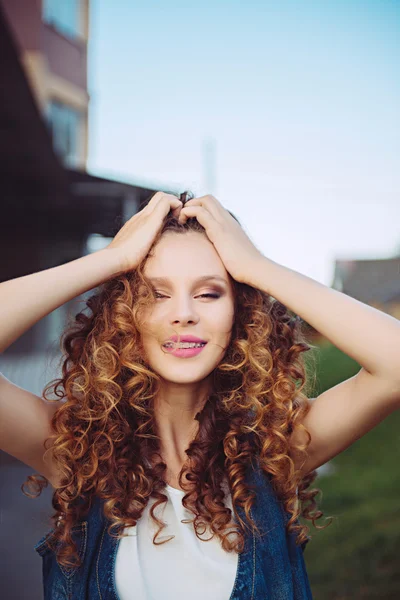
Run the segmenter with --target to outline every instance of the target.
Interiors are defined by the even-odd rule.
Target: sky
[[[238,217],[249,236],[264,256],[331,286],[335,259],[382,259],[400,255],[400,2],[396,0],[245,0],[204,0],[197,2],[170,0],[91,0],[89,59],[89,171],[97,175],[165,191],[192,191],[195,196],[212,194]]]

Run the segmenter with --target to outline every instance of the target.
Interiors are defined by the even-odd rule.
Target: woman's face
[[[144,274],[155,289],[155,304],[145,312],[142,339],[147,361],[154,371],[167,381],[177,383],[192,383],[202,381],[214,370],[221,361],[229,344],[234,318],[234,291],[223,263],[214,247],[205,234],[191,231],[182,234],[168,232],[163,235],[145,266]],[[163,345],[175,334],[182,342],[186,336],[194,336],[207,343],[200,351],[181,350],[182,357],[172,354],[178,348],[168,348]]]

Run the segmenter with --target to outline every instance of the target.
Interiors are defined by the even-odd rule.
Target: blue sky
[[[400,2],[396,0],[279,0],[246,0],[161,1],[91,0],[91,40],[89,50],[90,131],[88,168],[92,173],[158,189],[191,190],[197,196],[210,193],[237,215],[253,241],[266,256],[330,286],[335,258],[388,258],[400,253]]]

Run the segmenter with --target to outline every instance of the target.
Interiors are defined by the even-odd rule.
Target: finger
[[[155,207],[157,207],[163,204],[163,203],[170,208],[175,209],[182,206],[183,204],[181,200],[174,195],[173,194],[169,194],[163,193],[160,197]]]
[[[180,200],[180,203],[178,207],[172,209],[172,213],[174,217],[178,218],[183,205],[183,204]]]
[[[172,210],[173,214],[175,213],[175,216],[179,215],[179,211],[177,214],[176,211],[181,209],[183,205],[182,201],[175,196],[170,194],[164,194],[155,206],[152,212],[160,213],[163,218]]]
[[[213,215],[216,220],[220,220],[224,210],[225,210],[215,197],[211,195],[205,195],[205,196],[194,198],[185,203],[185,207],[188,206],[200,206],[204,207]]]
[[[212,214],[205,208],[199,205],[193,206],[189,206],[185,205],[182,209],[179,217],[179,221],[183,224],[187,221],[188,218],[195,217],[202,226],[206,229],[212,228],[215,223],[215,220]]]
[[[155,193],[147,204],[143,207],[143,211],[150,212],[151,212],[154,207],[158,202],[160,198],[163,194],[163,192],[159,191]]]
[[[172,194],[167,194],[163,192],[157,192],[151,199],[146,206],[147,212],[151,212],[162,203],[168,203],[169,208],[175,209],[182,206],[182,202],[177,197]]]

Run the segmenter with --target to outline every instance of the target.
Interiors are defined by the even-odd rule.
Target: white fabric
[[[168,497],[167,503],[159,506],[155,512],[167,525],[156,541],[162,541],[164,536],[176,535],[170,541],[157,546],[153,544],[153,537],[158,528],[148,513],[155,499],[151,498],[136,526],[123,530],[130,535],[121,539],[118,548],[115,569],[115,580],[117,592],[120,600],[189,600],[202,600],[206,599],[219,600],[229,600],[236,576],[238,560],[238,553],[224,551],[217,535],[210,541],[199,540],[194,532],[193,523],[181,523],[181,519],[192,519],[195,515],[183,507],[182,500],[185,492],[167,485],[165,492]],[[229,489],[225,482],[226,504],[232,511],[232,503]],[[208,529],[201,537],[206,540],[211,536]]]

